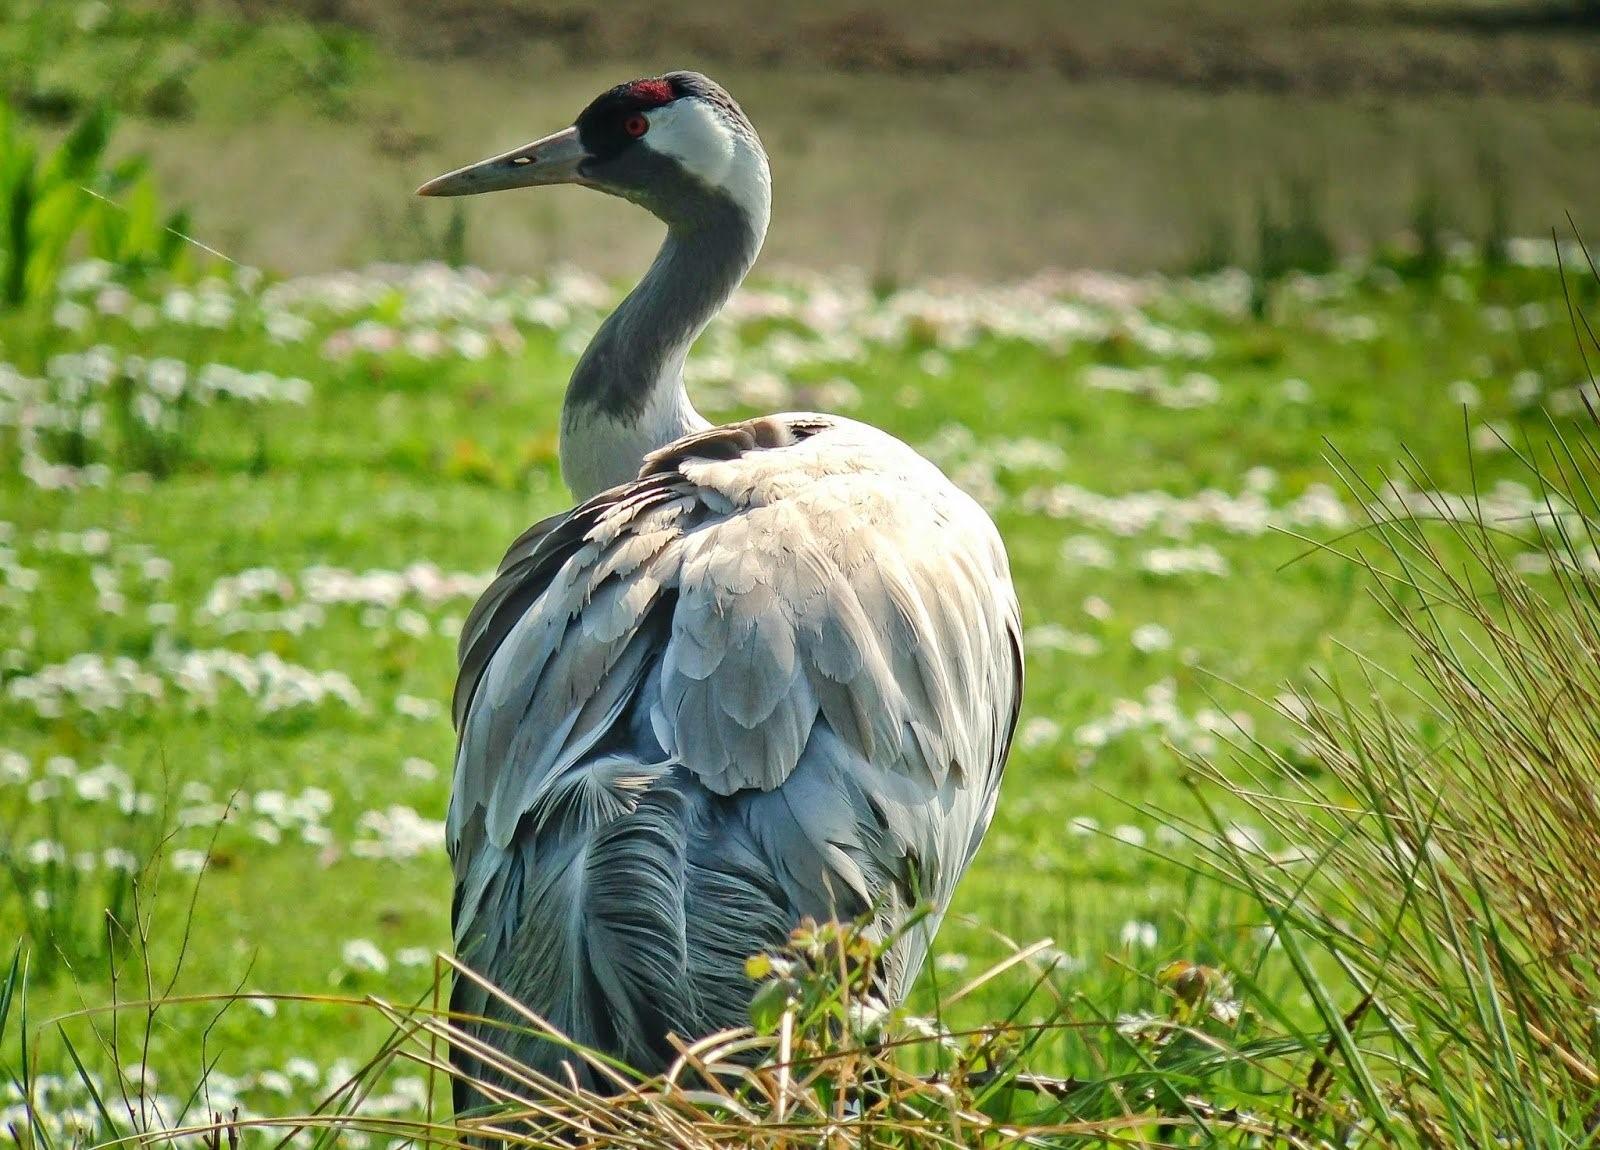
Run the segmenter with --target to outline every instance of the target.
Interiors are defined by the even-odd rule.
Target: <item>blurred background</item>
[[[833,0],[717,6],[622,0],[603,4],[527,0],[10,0],[0,23],[5,87],[30,118],[62,121],[104,99],[132,114],[117,147],[148,152],[167,195],[193,205],[196,234],[236,259],[287,272],[450,254],[493,268],[534,269],[572,258],[606,272],[636,267],[656,237],[651,222],[573,190],[473,204],[466,234],[450,232],[447,208],[412,203],[408,193],[427,176],[563,126],[598,92],[619,80],[685,66],[713,73],[746,105],[773,158],[776,200],[768,264],[864,264],[896,279],[934,273],[1010,276],[1048,266],[1191,270],[1255,260],[1286,230],[1301,244],[1367,252],[1408,232],[1543,234],[1592,198],[1600,152],[1600,8],[1590,0],[1150,0],[1133,3],[1021,0]]]

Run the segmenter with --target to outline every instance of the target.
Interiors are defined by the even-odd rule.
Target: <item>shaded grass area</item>
[[[286,10],[369,33],[391,51],[429,57],[502,58],[536,48],[577,66],[660,54],[703,59],[721,66],[832,70],[860,74],[964,76],[1023,71],[1045,80],[1126,80],[1214,93],[1245,90],[1332,95],[1377,94],[1412,97],[1448,92],[1594,99],[1595,89],[1581,34],[1593,7],[1577,0],[1474,4],[1353,0],[1332,4],[1303,0],[1236,0],[1232,3],[1149,0],[1136,5],[1040,4],[1025,0],[998,0],[979,17],[954,0],[908,5],[891,1],[794,5],[758,0],[706,19],[701,13],[629,0],[606,7],[498,0],[460,0],[445,8],[396,0],[319,0],[281,5],[239,0],[234,9],[257,18],[277,18]]]
[[[0,78],[19,105],[58,123],[103,98],[143,121],[124,141],[149,150],[171,196],[198,205],[193,234],[236,259],[291,271],[320,270],[371,260],[452,257],[520,271],[572,258],[617,275],[640,265],[654,239],[650,226],[580,194],[547,193],[473,206],[465,233],[409,196],[422,179],[566,124],[593,96],[623,78],[686,65],[711,70],[746,104],[774,160],[777,199],[768,260],[820,268],[862,263],[890,281],[952,272],[1009,277],[1049,266],[1184,268],[1201,256],[1253,263],[1257,207],[1297,181],[1319,188],[1317,227],[1339,251],[1374,250],[1410,227],[1430,196],[1445,231],[1538,234],[1587,201],[1597,147],[1594,52],[1582,35],[1464,33],[1407,26],[1382,7],[1297,4],[1004,5],[977,18],[959,4],[792,9],[743,6],[715,22],[653,5],[548,8],[490,2],[446,7],[381,3],[249,6],[19,3],[0,15]]]

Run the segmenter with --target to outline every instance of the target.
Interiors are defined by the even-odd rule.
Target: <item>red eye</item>
[[[633,138],[643,137],[649,129],[649,121],[643,114],[634,114],[627,117],[623,122],[623,128],[627,135]]]

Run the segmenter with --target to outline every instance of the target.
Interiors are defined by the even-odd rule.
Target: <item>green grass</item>
[[[345,312],[249,279],[203,285],[196,298],[228,301],[208,328],[173,295],[67,283],[65,304],[0,316],[4,354],[24,376],[48,375],[59,401],[63,353],[104,343],[124,353],[234,366],[313,382],[308,403],[171,400],[159,434],[138,427],[133,384],[103,392],[105,431],[72,449],[107,468],[104,485],[44,491],[19,473],[23,454],[65,450],[15,430],[39,404],[13,402],[1,432],[0,741],[35,784],[65,755],[80,775],[107,761],[122,768],[159,809],[142,817],[74,797],[75,779],[60,778],[58,798],[0,780],[0,827],[16,881],[0,887],[0,939],[21,934],[32,951],[32,1018],[109,999],[104,908],[130,929],[133,899],[103,863],[70,885],[71,856],[170,837],[158,891],[139,894],[158,970],[184,959],[176,990],[373,993],[398,1002],[426,993],[431,968],[396,962],[401,951],[447,946],[448,867],[436,841],[403,858],[359,858],[362,815],[399,804],[440,820],[448,793],[454,632],[471,596],[327,605],[297,633],[249,618],[234,632],[201,609],[218,581],[264,566],[289,581],[291,596],[245,605],[254,613],[301,606],[310,569],[394,572],[423,561],[449,572],[487,573],[524,525],[567,504],[554,463],[554,425],[575,336],[591,327],[599,301],[546,285],[458,278],[437,268],[409,289],[365,279],[371,298]],[[1583,372],[1554,270],[1457,263],[1440,283],[1409,282],[1380,267],[1282,282],[1259,321],[1232,280],[1073,281],[1037,291],[961,288],[948,314],[918,294],[853,297],[852,314],[914,316],[895,337],[852,344],[795,318],[720,322],[701,351],[733,356],[735,381],[769,368],[785,340],[806,350],[771,403],[738,403],[720,382],[699,387],[714,418],[817,402],[810,389],[847,377],[859,398],[847,411],[922,446],[993,506],[1011,555],[1030,642],[1026,707],[993,830],[961,889],[917,1010],[1006,952],[992,931],[1026,942],[1049,937],[1066,957],[1050,981],[1081,1009],[1110,1018],[1170,1002],[1155,976],[1172,959],[1247,970],[1260,948],[1261,911],[1191,876],[1153,809],[1195,811],[1185,751],[1207,751],[1202,711],[1239,712],[1266,745],[1295,761],[1295,733],[1268,704],[1283,683],[1340,663],[1336,640],[1378,665],[1404,670],[1411,651],[1357,567],[1284,532],[1139,527],[1129,495],[1154,491],[1175,518],[1255,489],[1278,510],[1325,484],[1341,499],[1349,524],[1294,530],[1329,543],[1361,520],[1330,459],[1330,445],[1364,481],[1409,452],[1442,491],[1460,494],[1531,479],[1509,451],[1466,452],[1463,435],[1493,424],[1515,444],[1583,433],[1576,393]],[[355,1006],[281,1006],[272,1020],[238,1005],[211,1029],[204,1048],[229,1075],[364,1056],[388,1024]],[[227,678],[204,705],[167,668],[187,652],[221,650],[347,675],[361,699],[267,709]],[[83,654],[126,658],[161,677],[163,697],[98,710],[69,701],[54,715],[19,696],[19,683]],[[232,793],[327,791],[332,805],[308,843],[290,816],[276,845],[255,836],[253,808],[217,827],[215,810],[183,790],[200,782],[220,804]],[[400,329],[500,332],[483,358],[326,350],[363,322]],[[206,1010],[172,1010],[154,1033],[157,1064],[176,1079],[199,1072]],[[1090,385],[1103,367],[1154,368],[1209,400],[1188,409]],[[1036,1050],[1034,1070],[1092,1076],[1102,1069],[1094,1043],[1066,1035]],[[1228,574],[1157,575],[1141,568],[1154,549],[1214,547]],[[1015,1006],[1016,982],[1001,979],[952,1011],[955,1025],[1002,1016]],[[1056,307],[1077,308],[1080,339],[1017,338]],[[1083,727],[1133,709],[1118,700],[1152,700],[1129,730],[1092,747]],[[1208,802],[1282,850],[1241,801],[1211,785]],[[174,852],[210,850],[210,862],[190,912],[191,877],[173,870]],[[557,299],[570,311],[554,332],[523,319],[528,302]],[[351,968],[346,943],[366,939],[390,960],[387,972]],[[1065,539],[1095,540],[1112,567],[1064,562]],[[1040,508],[1050,490],[1096,517],[1055,519]],[[1275,968],[1288,1012],[1312,1017],[1314,1005]],[[30,846],[59,840],[70,865],[48,871]],[[771,285],[791,301],[833,289],[826,281]],[[134,311],[143,299],[166,308],[140,327],[103,309]],[[297,343],[271,336],[286,315],[305,321]],[[1199,334],[1184,351],[1159,350],[1170,333]],[[1569,290],[1592,305],[1593,283],[1573,276]],[[945,314],[984,316],[970,336]],[[58,901],[53,913],[28,904],[42,888]]]

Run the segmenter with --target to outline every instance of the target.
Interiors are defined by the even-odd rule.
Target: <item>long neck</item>
[[[684,385],[683,368],[688,349],[743,279],[761,246],[766,220],[753,221],[729,202],[670,225],[666,240],[646,275],[602,325],[581,358],[570,381],[563,408],[560,454],[563,477],[579,501],[635,476],[645,455],[688,433],[709,426],[692,405]]]

